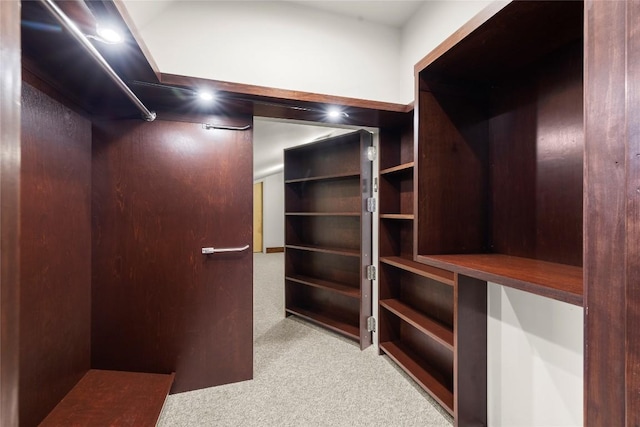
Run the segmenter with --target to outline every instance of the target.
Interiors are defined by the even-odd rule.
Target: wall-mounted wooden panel
[[[640,381],[640,364],[638,360],[638,300],[638,237],[640,220],[638,216],[640,153],[638,141],[638,49],[638,6],[636,1],[620,2],[587,1],[585,5],[585,25],[587,37],[585,41],[585,222],[584,226],[585,336],[585,410],[584,417],[586,426],[638,426],[638,393]]]
[[[21,86],[20,45],[20,3],[15,1],[1,1],[0,6],[0,60],[2,77],[0,81],[0,165],[0,322],[1,326],[0,331],[0,425],[8,427],[18,426],[19,347],[19,216],[20,150],[20,90]]]
[[[20,381],[20,424],[24,426],[36,426],[90,368],[91,244],[90,190],[91,186],[91,122],[24,82],[22,90],[22,120],[21,223]]]
[[[94,368],[162,373],[176,372],[173,393],[248,379],[252,378],[252,248],[237,253],[206,255],[201,254],[202,247],[239,247],[252,244],[252,131],[205,130],[201,124],[160,120],[150,123],[134,120],[95,123],[93,137],[93,263],[92,362]],[[248,116],[235,126],[252,122]],[[229,118],[220,117],[216,122],[229,122]]]

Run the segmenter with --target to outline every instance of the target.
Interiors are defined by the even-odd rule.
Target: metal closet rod
[[[100,53],[80,30],[74,22],[56,5],[53,0],[41,0],[41,2],[54,16],[71,34],[81,45],[116,84],[135,105],[142,113],[145,120],[150,122],[156,119],[156,113],[148,109],[142,102],[117,74]]]

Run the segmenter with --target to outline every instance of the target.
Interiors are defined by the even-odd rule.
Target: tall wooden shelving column
[[[295,315],[331,330],[358,342],[362,350],[371,344],[371,333],[367,328],[367,320],[371,315],[371,282],[365,273],[367,266],[371,264],[371,213],[367,212],[367,200],[371,195],[371,163],[367,157],[367,149],[372,143],[371,134],[365,131],[358,131],[344,135],[285,150],[284,159],[285,197],[285,315]]]
[[[482,411],[482,404],[486,402],[486,376],[484,372],[486,348],[486,285],[467,278],[460,278],[453,272],[419,263],[414,260],[414,141],[411,113],[403,127],[381,131],[380,142],[380,231],[379,318],[380,350],[394,361],[446,410],[457,419],[468,419],[481,424],[486,422],[486,409]],[[459,409],[458,400],[473,394],[472,402]],[[471,377],[475,379],[475,384],[463,384]]]
[[[486,281],[576,305],[583,304],[583,171],[584,149],[583,112],[584,6],[582,2],[561,2],[514,1],[491,5],[459,30],[416,65],[415,147],[413,249],[413,259],[425,267],[450,271],[453,284],[453,413],[457,425],[486,425]],[[444,362],[430,356],[427,362],[440,373]],[[434,320],[443,320],[439,315],[427,313]]]

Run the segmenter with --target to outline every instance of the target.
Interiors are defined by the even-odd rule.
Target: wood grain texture
[[[380,291],[381,299],[397,299],[410,307],[423,313],[429,317],[452,329],[454,325],[454,316],[453,287],[422,276],[417,275],[407,271],[383,264],[380,269]]]
[[[362,207],[360,189],[360,183],[357,177],[353,178],[337,179],[322,181],[315,181],[288,183],[284,186],[286,194],[285,199],[286,203],[285,210],[288,213],[299,212],[322,212],[326,213],[335,212],[352,212],[359,215]]]
[[[203,256],[201,247],[237,247],[252,243],[252,131],[204,130],[201,124],[158,120],[152,123],[131,120],[98,122],[94,125],[93,154],[93,285],[92,364],[93,368],[162,373],[175,372],[176,377],[172,392],[180,392],[249,379],[252,375],[252,249],[241,252]],[[240,117],[237,121],[251,124],[251,117]]]
[[[582,224],[583,122],[582,43],[570,45],[531,65],[513,80],[500,82],[493,90],[490,129],[491,198],[490,205],[490,251],[509,255],[532,258],[578,266],[582,266]]]
[[[408,259],[413,259],[413,240],[414,220],[402,220],[402,221],[386,219],[379,220],[379,255],[382,257],[396,256]]]
[[[626,252],[627,271],[626,344],[626,419],[627,425],[640,425],[640,338],[638,332],[640,328],[640,288],[638,284],[640,277],[640,120],[636,120],[640,115],[640,1],[629,1],[627,5],[627,115],[627,130],[628,139],[627,153],[627,179]]]
[[[20,279],[20,170],[21,166],[20,147],[21,94],[20,35],[20,1],[1,1],[0,6],[0,72],[3,76],[0,80],[0,164],[0,322],[1,326],[0,331],[0,425],[8,427],[17,427],[19,420],[19,323]]]
[[[361,241],[360,222],[360,217],[344,216],[287,216],[285,220],[285,241],[287,245],[308,245],[323,248],[329,248],[342,249],[360,252]]]
[[[174,378],[173,374],[168,375],[98,370],[90,370],[64,398],[39,426],[43,427],[76,426],[149,427],[155,427]]]
[[[426,264],[456,272],[479,279],[496,283],[572,304],[582,306],[583,302],[583,271],[581,267],[553,263],[527,258],[522,258],[499,254],[462,254],[460,255],[442,255],[418,256],[417,260]]]
[[[454,399],[455,425],[460,427],[467,426],[487,426],[487,285],[484,281],[461,275],[457,275],[454,295],[454,314],[455,318],[454,333]]]
[[[442,374],[435,370],[421,359],[421,357],[405,346],[400,342],[381,341],[380,348],[386,354],[412,378],[446,410],[449,414],[454,415],[454,399],[452,390],[443,378]]]
[[[360,173],[361,154],[360,149],[360,135],[358,131],[353,133],[325,139],[298,147],[284,149],[284,175],[285,181],[297,179],[308,179],[335,175],[339,176],[350,175],[359,177]]]
[[[303,285],[285,280],[285,288],[286,310],[294,314],[303,314],[305,318],[315,319],[317,323],[337,331],[359,342],[361,337],[360,314],[360,306],[359,299],[323,289]]]
[[[399,340],[395,343],[405,349],[407,353],[414,355],[413,359],[419,363],[426,370],[443,386],[448,390],[453,393],[454,389],[454,356],[451,350],[417,329],[408,323],[404,322],[400,322]]]
[[[20,413],[21,425],[28,426],[37,425],[58,402],[90,368],[91,276],[91,122],[23,81],[22,102],[21,236],[20,371]]]
[[[488,193],[488,122],[486,101],[478,100],[475,93],[468,96],[446,96],[431,92],[420,91],[417,111],[419,115],[418,138],[416,146],[416,187],[414,206],[416,217],[415,233],[418,254],[483,252],[486,248],[487,212],[485,205]]]
[[[346,257],[337,255],[291,249],[287,248],[285,255],[285,275],[290,276],[305,276],[318,278],[342,284],[351,287],[355,289],[359,289],[359,259],[356,257]]]
[[[626,178],[627,128],[623,125],[627,119],[625,108],[627,92],[626,83],[626,2],[586,1],[585,6],[585,181],[585,264],[585,382],[585,426],[625,426],[625,358],[625,317],[627,272],[625,264],[626,252]]]

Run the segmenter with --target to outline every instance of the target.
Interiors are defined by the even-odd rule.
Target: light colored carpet
[[[452,418],[385,356],[380,356],[373,347],[363,351],[353,342],[294,317],[284,318],[283,253],[265,254],[254,254],[254,353],[254,380],[169,396],[158,426],[261,426],[451,426]]]

